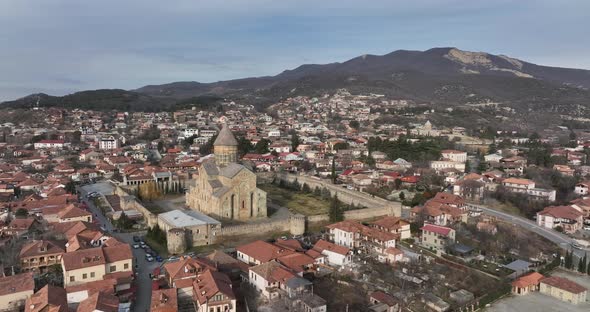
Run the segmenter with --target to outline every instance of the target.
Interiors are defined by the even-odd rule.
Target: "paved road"
[[[572,248],[571,244],[575,242],[573,239],[559,232],[539,226],[533,221],[520,216],[516,216],[484,206],[472,204],[467,205],[471,207],[480,209],[487,214],[522,227],[538,234],[555,243],[565,250],[573,250],[575,255],[582,259],[586,251],[578,249]]]
[[[134,311],[139,312],[149,311],[151,300],[151,281],[149,277],[149,273],[152,273],[154,268],[158,267],[160,264],[156,262],[147,262],[145,259],[145,252],[140,248],[138,249],[132,249],[134,257],[134,265],[137,265],[135,284],[137,288],[134,306]],[[133,233],[113,233],[114,226],[111,224],[110,220],[103,215],[99,208],[94,205],[93,202],[86,199],[86,194],[94,189],[92,188],[83,187],[79,189],[84,202],[87,204],[90,210],[94,215],[93,217],[99,221],[100,226],[104,227],[108,232],[112,233],[118,239],[131,245],[133,244],[133,236],[136,235],[140,236],[144,234],[143,232]]]

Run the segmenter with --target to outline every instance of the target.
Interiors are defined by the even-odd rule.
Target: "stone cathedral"
[[[186,198],[186,204],[192,209],[218,218],[244,221],[259,218],[267,217],[267,203],[266,192],[256,187],[257,176],[246,167],[238,163],[238,143],[226,123],[222,127],[214,143],[214,157],[204,161],[198,171],[198,177],[194,186],[190,186]]]

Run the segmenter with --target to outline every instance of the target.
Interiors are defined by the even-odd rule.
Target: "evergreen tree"
[[[335,158],[333,158],[332,161],[332,169],[331,173],[332,181],[335,185],[337,177],[336,175],[336,171]]]
[[[297,148],[300,144],[300,140],[298,135],[296,134],[298,133],[293,133],[291,137],[291,141],[292,149],[293,152],[297,151]]]
[[[587,255],[585,254],[583,258],[579,260],[578,267],[578,271],[582,273],[586,273],[587,269]]]
[[[330,222],[338,222],[343,220],[344,219],[344,215],[342,210],[340,206],[340,203],[337,197],[337,195],[336,195],[332,198],[329,212],[329,216]]]

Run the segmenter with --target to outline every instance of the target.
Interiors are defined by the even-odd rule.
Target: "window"
[[[116,267],[117,266],[113,265],[111,266],[110,267],[110,272],[112,272],[116,271]]]
[[[88,274],[84,273],[83,272],[82,279],[87,279],[87,275]]]
[[[95,272],[91,272],[90,275],[91,278],[94,278],[95,276]]]
[[[74,282],[75,280],[75,276],[70,276],[70,282]]]
[[[127,263],[124,264],[124,269],[128,269],[129,268],[129,264]]]

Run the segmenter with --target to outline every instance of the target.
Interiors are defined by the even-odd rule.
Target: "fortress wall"
[[[381,208],[383,215],[401,216],[401,203],[390,201],[364,193],[347,189],[337,185],[332,184],[322,180],[309,177],[290,174],[277,174],[277,178],[283,179],[284,181],[293,182],[296,178],[299,183],[307,184],[311,189],[320,188],[327,188],[330,192],[332,196],[337,195],[339,200],[348,204],[353,204],[370,208]],[[354,211],[346,211],[351,217],[363,215],[363,213],[351,213]],[[366,218],[374,217],[377,212],[367,212],[369,216]]]

